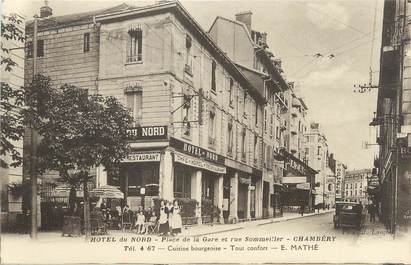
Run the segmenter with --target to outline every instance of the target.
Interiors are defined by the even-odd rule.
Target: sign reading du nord
[[[128,138],[131,140],[144,140],[163,139],[167,139],[167,126],[142,126],[140,127],[134,127],[127,129]]]

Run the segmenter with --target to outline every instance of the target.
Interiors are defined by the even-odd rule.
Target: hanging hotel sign
[[[202,158],[205,160],[216,163],[220,164],[224,164],[226,159],[222,156],[210,151],[200,147],[184,142],[175,138],[170,138],[170,146],[175,148],[178,150],[195,157]]]
[[[214,165],[210,163],[199,158],[191,157],[178,152],[174,152],[174,160],[175,162],[198,168],[204,169],[210,171],[221,174],[225,174],[226,172],[226,168],[222,166]]]
[[[285,167],[287,171],[293,171],[301,175],[313,175],[318,173],[293,155],[283,150],[282,149],[282,153],[285,157],[284,164],[285,162]]]
[[[132,140],[152,140],[163,139],[167,139],[167,126],[141,126],[137,127],[133,127],[126,130],[129,139]]]
[[[138,162],[156,162],[160,161],[160,153],[132,153],[127,156],[127,157],[123,162],[127,163]]]
[[[337,163],[336,170],[336,177],[335,190],[335,194],[336,198],[342,198],[342,180],[343,164],[341,163]]]

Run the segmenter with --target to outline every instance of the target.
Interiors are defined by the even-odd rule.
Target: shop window
[[[174,197],[179,198],[191,198],[191,171],[187,170],[187,168],[184,168],[180,166],[176,166],[176,168],[174,178],[174,190]]]
[[[138,28],[133,28],[128,31],[127,55],[127,63],[137,62],[141,62],[142,60],[142,44],[143,36],[141,28],[137,27]]]
[[[90,50],[90,33],[85,33],[83,37],[83,52],[89,52]]]
[[[202,180],[202,199],[212,200],[213,202],[214,198],[214,180],[212,176],[208,176],[205,174],[204,173]]]
[[[139,90],[135,90],[127,91],[126,94],[126,103],[128,110],[129,108],[130,113],[133,118],[133,125],[139,125],[141,121],[142,117],[142,91],[140,88]]]

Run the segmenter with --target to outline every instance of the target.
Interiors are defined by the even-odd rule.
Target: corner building
[[[192,198],[199,202],[196,213],[197,221],[202,223],[201,212],[202,202],[208,201],[220,209],[220,220],[233,221],[262,217],[262,154],[263,150],[262,123],[264,96],[247,78],[178,2],[168,2],[142,7],[122,5],[111,9],[60,17],[44,18],[39,36],[44,50],[40,64],[44,71],[60,83],[74,84],[106,96],[115,96],[129,108],[134,120],[129,129],[132,152],[121,165],[119,179],[100,166],[95,171],[96,186],[113,185],[121,188],[129,205],[133,208],[143,205],[151,206],[151,198],[158,197],[169,200],[179,197]],[[52,72],[48,67],[52,56],[51,49],[60,41],[66,37],[77,40],[67,50],[67,57],[74,56],[66,76],[62,75],[62,62],[53,60],[57,72]],[[53,28],[53,21],[60,21],[59,28]],[[86,64],[89,72],[77,70]],[[70,54],[71,49],[77,50]]]
[[[201,203],[207,200],[220,209],[220,220],[230,220],[260,218],[262,213],[262,165],[261,160],[262,130],[257,124],[261,121],[263,96],[248,80],[233,62],[222,52],[208,35],[178,2],[173,2],[139,8],[117,13],[95,16],[100,29],[100,45],[98,90],[101,94],[115,96],[124,102],[130,109],[134,117],[134,131],[160,127],[165,134],[146,137],[137,133],[137,138],[130,143],[134,156],[154,154],[158,161],[127,161],[121,168],[121,175],[124,179],[117,182],[129,196],[128,201],[139,200],[138,189],[157,183],[160,190],[152,195],[169,200],[178,197],[185,197],[194,199],[199,203],[196,217],[200,217]],[[115,184],[108,175],[109,184]]]

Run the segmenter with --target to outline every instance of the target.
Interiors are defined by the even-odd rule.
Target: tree
[[[86,231],[88,231],[88,189],[87,185],[91,179],[90,172],[93,168],[103,165],[108,169],[115,169],[129,152],[126,130],[131,123],[132,119],[127,109],[114,97],[106,97],[96,94],[90,95],[87,90],[70,85],[64,85],[59,89],[54,89],[50,79],[41,75],[36,75],[33,82],[25,88],[26,104],[29,108],[24,114],[26,122],[32,124],[41,137],[37,150],[38,162],[38,170],[40,174],[50,170],[57,170],[64,181],[74,184],[82,183],[84,191],[84,212]]]
[[[22,163],[22,159],[21,154],[16,149],[13,142],[21,139],[24,132],[24,127],[22,123],[22,117],[20,111],[23,101],[23,89],[13,87],[8,83],[1,80],[0,101],[0,108],[1,112],[0,125],[1,130],[0,141],[0,167],[6,168],[10,166],[16,166]],[[10,54],[11,49],[20,49],[25,47],[19,47],[10,48],[10,43],[13,42],[21,43],[21,46],[24,46],[25,37],[23,32],[19,27],[23,22],[17,14],[12,14],[8,15],[2,15],[1,26],[1,61],[2,71],[11,72],[17,64],[12,58]],[[13,162],[9,164],[2,157],[6,155],[10,155]]]

